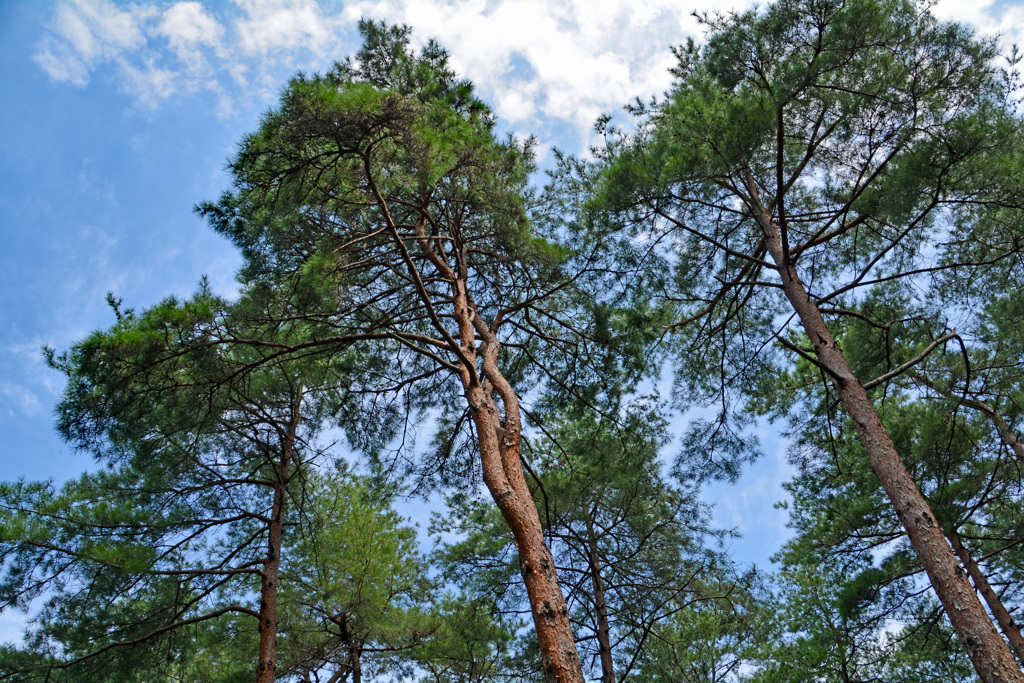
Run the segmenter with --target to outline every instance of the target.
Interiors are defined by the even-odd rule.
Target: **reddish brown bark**
[[[520,557],[520,568],[530,605],[542,659],[543,674],[549,683],[584,683],[584,677],[569,618],[568,608],[557,579],[553,557],[544,540],[539,514],[526,482],[520,454],[522,423],[518,396],[498,367],[500,345],[495,330],[500,324],[501,313],[492,328],[485,322],[476,307],[464,275],[469,271],[464,250],[453,249],[451,254],[445,253],[443,242],[434,245],[426,235],[426,218],[413,226],[421,252],[449,283],[457,338],[450,336],[444,324],[434,311],[430,297],[395,225],[386,213],[389,228],[406,261],[409,273],[436,327],[459,360],[457,368],[478,440],[484,482],[511,532]],[[378,200],[386,212],[386,203],[378,193]]]
[[[463,283],[456,279],[454,294],[462,354],[473,361],[472,367],[462,366],[460,373],[478,437],[484,482],[513,535],[520,559],[520,568],[530,603],[542,659],[543,674],[550,683],[584,683],[584,678],[570,623],[568,608],[558,582],[553,557],[544,540],[539,514],[527,484],[521,462],[521,417],[518,396],[496,365],[500,346],[494,333],[481,319]],[[505,420],[501,419],[496,397],[501,401]],[[476,335],[482,339],[478,349],[475,343]],[[475,373],[479,353],[480,371]]]
[[[1019,661],[1024,664],[1024,639],[1019,628],[980,568],[956,532],[951,532],[947,535],[954,550],[960,559],[979,593],[983,596],[999,627],[1009,642]]]
[[[475,385],[468,388],[466,392],[478,436],[484,481],[512,533],[520,559],[520,568],[529,599],[541,654],[544,678],[551,683],[584,683],[582,669],[571,628],[568,609],[558,583],[553,557],[544,541],[539,516],[520,464],[520,437],[517,429],[508,423],[519,421],[506,418],[506,425],[502,427],[494,400],[484,386]],[[510,413],[509,402],[505,402],[506,417]]]
[[[615,678],[610,639],[610,626],[603,584],[600,573],[601,569],[596,537],[592,517],[588,514],[585,520],[586,524],[588,547],[588,561],[593,585],[595,606],[597,618],[597,637],[599,648],[599,656],[602,667],[602,683],[615,683]]]
[[[273,491],[273,499],[268,527],[268,550],[261,575],[261,594],[259,614],[259,650],[257,672],[257,683],[273,683],[276,675],[276,640],[278,625],[277,594],[283,531],[283,514],[286,497],[286,483],[293,454],[300,414],[302,392],[300,388],[294,400],[286,434],[282,444]]]
[[[784,293],[797,314],[812,345],[819,364],[829,375],[837,394],[853,423],[870,462],[908,535],[929,579],[976,671],[984,683],[1024,683],[1024,674],[979,601],[927,503],[906,468],[864,387],[854,374],[829,330],[818,306],[812,299],[802,283],[782,241],[779,226],[758,200],[758,191],[752,176],[748,175],[746,181],[751,207],[765,238],[767,249],[779,271]]]

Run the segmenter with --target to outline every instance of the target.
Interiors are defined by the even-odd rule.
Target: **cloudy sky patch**
[[[178,93],[202,90],[216,94],[215,114],[224,116],[254,97],[266,106],[275,96],[283,74],[299,69],[325,68],[354,49],[354,24],[361,16],[414,26],[414,41],[436,38],[451,52],[454,67],[476,83],[501,117],[512,127],[536,126],[543,129],[554,120],[571,123],[583,142],[595,117],[636,98],[660,94],[671,85],[668,70],[674,60],[668,48],[703,33],[695,14],[744,10],[751,2],[652,0],[640,4],[626,0],[599,0],[550,3],[539,0],[363,0],[343,4],[310,0],[236,0],[232,3],[156,2],[126,5],[105,0],[67,0],[58,4],[34,48],[33,59],[54,81],[85,88],[95,73],[106,73],[136,104],[152,109]],[[1017,2],[966,3],[959,0],[945,0],[936,7],[942,17],[975,22],[983,32],[1001,35],[1006,44],[1019,40],[1024,24],[1024,8]],[[529,66],[530,82],[518,83],[513,66],[517,59]]]

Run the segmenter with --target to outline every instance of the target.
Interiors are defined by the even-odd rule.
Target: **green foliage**
[[[232,303],[214,296],[204,282],[194,296],[135,312],[110,296],[117,323],[48,360],[69,379],[56,419],[66,441],[96,456],[100,469],[65,483],[0,483],[0,606],[21,609],[40,605],[24,648],[0,648],[0,676],[13,680],[248,680],[256,654],[255,606],[274,490],[285,500],[278,672],[286,678],[377,676],[450,683],[538,679],[540,654],[522,619],[528,610],[512,536],[497,509],[474,496],[479,462],[465,388],[482,377],[481,357],[501,346],[501,372],[531,409],[523,454],[533,495],[565,589],[585,669],[600,672],[600,640],[607,637],[618,679],[662,681],[973,681],[970,667],[925,585],[919,564],[804,334],[796,328],[755,213],[769,213],[784,242],[782,264],[795,267],[858,378],[869,384],[874,405],[943,528],[972,547],[1013,613],[1024,605],[1020,466],[1009,436],[1024,421],[1021,126],[992,44],[906,0],[781,0],[763,9],[703,17],[708,41],[676,48],[675,84],[662,102],[637,103],[638,130],[628,135],[599,120],[606,142],[588,162],[561,155],[544,192],[530,190],[533,140],[497,139],[493,115],[434,42],[414,53],[407,28],[362,20],[363,48],[327,73],[295,76],[230,161],[234,189],[195,210],[242,251],[241,294]],[[723,556],[696,487],[709,478],[735,479],[758,449],[747,428],[761,416],[789,420],[798,474],[787,486],[794,537],[779,553],[778,593],[771,597],[756,574],[743,575]],[[435,518],[437,577],[416,546],[416,534],[392,508],[397,492],[384,481],[427,421],[436,427],[429,454],[409,467],[420,493],[439,483],[448,488],[448,516]],[[714,409],[691,421],[669,482],[658,457],[668,441],[660,405],[624,401],[668,353],[675,363],[677,406]],[[338,425],[378,478],[354,477],[316,438],[325,427]],[[472,308],[471,330],[455,323]]]
[[[221,659],[217,633],[244,633],[224,666],[251,675],[255,646],[260,571],[267,557],[267,537],[276,487],[301,503],[306,470],[325,457],[315,441],[325,416],[344,404],[333,380],[345,362],[275,361],[257,350],[225,344],[225,337],[248,327],[246,301],[231,306],[209,294],[204,284],[190,301],[166,300],[141,314],[114,307],[118,321],[109,331],[97,332],[52,362],[70,380],[58,410],[58,428],[71,445],[94,454],[101,468],[60,485],[21,482],[0,484],[0,593],[4,605],[25,609],[39,605],[28,640],[31,650],[53,653],[47,670],[68,672],[76,681],[201,675],[187,663]],[[303,395],[306,382],[317,383],[317,391]]]
[[[787,611],[781,627],[791,634],[771,669],[783,680],[799,680],[801,667],[827,669],[839,681],[843,675],[901,681],[976,679],[929,592],[922,571],[898,520],[890,509],[848,419],[838,416],[830,396],[822,398],[805,382],[802,399],[812,412],[793,422],[794,458],[800,473],[786,486],[792,497],[790,523],[796,535],[777,556],[783,565],[782,583]],[[991,353],[983,343],[964,348],[954,341],[945,349],[937,348],[909,374],[898,376],[874,389],[875,403],[903,459],[946,533],[957,533],[976,557],[987,556],[986,573],[1000,588],[1001,599],[1011,612],[1019,611],[1021,597],[1018,580],[1022,558],[1014,548],[1020,530],[1021,467],[996,432],[989,417],[918,383],[923,376],[953,377],[968,357],[979,385],[1000,386],[996,378],[1008,369],[988,367],[984,359]],[[859,377],[880,376],[918,356],[936,333],[936,316],[915,306],[903,287],[887,284],[875,288],[836,333]],[[799,385],[798,374],[818,372],[807,363],[782,383]]]
[[[670,334],[681,406],[702,403],[717,410],[716,417],[694,425],[686,450],[705,453],[711,476],[732,477],[752,454],[744,411],[749,399],[779,387],[774,379],[791,367],[795,356],[777,345],[776,338],[799,338],[753,209],[763,207],[778,224],[790,260],[832,324],[842,327],[845,310],[863,303],[872,284],[912,279],[918,291],[943,296],[943,282],[992,264],[1004,271],[1021,247],[1007,236],[1021,223],[1019,173],[1006,173],[1019,162],[1019,122],[1007,94],[992,40],[977,39],[967,27],[939,21],[926,10],[903,0],[857,0],[853,2],[783,0],[758,10],[702,17],[708,32],[706,44],[677,47],[676,84],[662,101],[635,107],[639,131],[629,136],[610,128],[610,140],[591,167],[567,164],[569,180],[589,187],[585,221],[603,235],[618,236],[617,270],[638,281],[639,299],[671,314],[659,324]],[[873,354],[872,346],[849,343],[851,353]],[[888,328],[893,337],[914,325]],[[829,378],[805,374],[800,381]]]
[[[676,83],[662,102],[636,106],[638,132],[614,135],[594,166],[576,174],[581,179],[598,176],[587,208],[598,231],[619,237],[622,271],[670,270],[671,276],[641,280],[646,298],[673,311],[663,329],[672,336],[679,404],[715,406],[716,416],[692,422],[677,472],[732,478],[757,447],[743,432],[757,414],[790,420],[798,476],[789,486],[794,539],[780,555],[789,614],[777,661],[762,666],[780,680],[871,680],[927,680],[929,676],[968,677],[922,584],[921,569],[847,418],[838,415],[832,374],[816,356],[824,339],[807,339],[799,325],[822,314],[856,376],[866,384],[898,451],[947,534],[959,529],[992,553],[990,568],[1015,565],[1014,552],[999,552],[1020,537],[1004,511],[1020,503],[1019,472],[997,414],[1019,425],[1020,345],[1014,345],[1016,319],[1000,321],[1005,332],[993,334],[986,312],[1018,298],[1021,229],[1020,118],[998,67],[994,42],[931,15],[928,7],[901,0],[784,0],[745,12],[703,16],[708,41],[677,49]],[[1017,601],[1016,570],[1006,569],[1004,598]]]
[[[692,649],[693,667],[737,666],[754,631],[750,620],[760,608],[748,590],[753,577],[739,576],[724,557],[712,547],[722,536],[709,527],[708,512],[694,489],[669,483],[662,475],[657,453],[667,440],[659,405],[641,400],[631,405],[616,425],[578,406],[547,417],[544,438],[530,444],[531,486],[569,603],[580,655],[596,677],[601,673],[598,632],[607,632],[617,678],[648,677],[662,670],[669,680],[679,680],[679,658]],[[437,535],[450,529],[457,538],[442,545],[438,557],[447,578],[456,582],[467,594],[496,601],[506,614],[523,613],[525,596],[517,582],[518,554],[495,506],[463,496],[449,498],[449,515],[435,519],[432,529]],[[601,623],[595,575],[607,610],[607,622]]]
[[[515,650],[514,635],[519,620],[509,620],[497,614],[493,604],[485,600],[473,599],[465,595],[446,594],[435,602],[431,637],[410,652],[408,658],[415,671],[414,679],[426,683],[490,683],[495,681],[530,680],[530,674],[539,668],[537,652],[523,660],[523,654]]]
[[[725,680],[743,680],[752,661],[756,661],[772,641],[771,625],[763,586],[757,576],[750,575],[729,580],[727,576],[717,577],[709,572],[702,577],[700,589],[689,599],[675,604],[676,610],[653,627],[636,666],[635,679],[663,683],[681,681],[707,683]]]
[[[836,596],[843,584],[842,567],[832,559],[820,563],[791,566],[780,575],[778,601],[780,607],[767,627],[772,629],[774,639],[751,653],[748,662],[753,668],[751,683],[778,683],[843,682],[853,680],[879,680],[907,683],[941,680],[973,683],[976,679],[969,661],[947,625],[939,618],[941,609],[933,599],[915,596],[912,604],[897,605],[898,615],[891,613],[885,618],[843,615]]]
[[[432,589],[425,561],[417,554],[415,530],[407,525],[391,507],[395,492],[369,486],[371,482],[340,472],[332,474],[311,476],[306,492],[312,513],[302,524],[285,562],[280,581],[281,670],[296,673],[319,671],[350,672],[357,663],[368,670],[386,669],[400,651],[418,646],[437,629],[426,606]]]
[[[238,245],[245,261],[240,277],[245,285],[243,297],[254,298],[252,330],[233,335],[234,342],[258,348],[273,338],[276,353],[350,358],[356,388],[345,423],[351,443],[375,458],[398,429],[409,434],[429,418],[440,426],[435,450],[423,462],[420,484],[471,485],[477,471],[460,370],[478,374],[461,349],[460,297],[466,296],[478,324],[489,328],[502,348],[501,372],[523,395],[543,385],[579,392],[592,400],[620,390],[600,382],[601,367],[614,365],[615,353],[591,353],[585,287],[593,245],[576,248],[562,238],[562,224],[552,211],[534,210],[537,198],[527,185],[533,166],[532,140],[497,139],[491,111],[449,67],[447,53],[431,42],[417,54],[409,46],[408,29],[363,21],[363,50],[326,73],[294,77],[256,132],[244,138],[230,165],[236,187],[217,202],[196,207],[215,229]]]

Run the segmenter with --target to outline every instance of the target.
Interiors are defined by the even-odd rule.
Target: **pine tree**
[[[479,473],[516,539],[548,680],[583,680],[564,598],[520,462],[523,417],[519,392],[551,372],[534,359],[540,344],[572,349],[587,322],[565,305],[565,293],[587,260],[553,244],[529,218],[526,182],[532,168],[530,144],[495,139],[491,112],[447,66],[447,53],[431,42],[418,57],[408,49],[408,29],[361,22],[365,45],[352,60],[323,75],[295,77],[257,132],[245,138],[231,165],[236,189],[200,210],[216,229],[237,243],[246,261],[242,274],[247,287],[279,293],[293,308],[266,312],[258,335],[235,335],[223,343],[269,349],[282,356],[353,354],[365,362],[356,380],[367,424],[382,424],[401,407],[413,426],[430,411],[440,412],[440,423],[452,426],[450,443],[473,444],[471,449],[442,448],[438,468],[446,472]],[[302,340],[268,339],[268,333],[301,320]],[[452,456],[474,454],[469,469]],[[294,290],[308,293],[295,298],[283,295]]]
[[[994,217],[1020,235],[1019,124],[991,43],[977,39],[963,26],[941,22],[909,2],[870,0],[847,2],[784,0],[765,9],[705,18],[710,33],[704,48],[691,44],[678,50],[677,82],[664,102],[638,106],[640,133],[611,144],[595,208],[611,207],[614,224],[631,227],[642,249],[659,252],[675,271],[652,284],[676,319],[665,327],[677,332],[678,365],[684,385],[698,394],[710,391],[723,403],[757,392],[757,384],[786,361],[778,347],[813,364],[848,414],[880,482],[961,641],[983,681],[1021,680],[1022,673],[974,594],[932,510],[908,472],[866,389],[879,378],[856,376],[832,331],[837,320],[856,315],[853,308],[869,286],[903,278],[924,289],[941,274],[979,264],[955,246],[987,231]],[[988,260],[1003,260],[1019,251],[1019,242],[996,243]],[[947,332],[922,351],[929,352],[953,337]],[[727,423],[705,433],[719,440]]]

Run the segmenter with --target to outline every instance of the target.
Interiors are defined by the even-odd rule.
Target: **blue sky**
[[[648,97],[669,87],[670,46],[700,33],[691,11],[742,9],[742,1],[596,0],[551,3],[541,0],[405,0],[342,2],[287,0],[215,2],[4,1],[0,3],[0,387],[0,478],[66,478],[90,465],[87,457],[73,454],[52,432],[52,410],[62,388],[61,376],[45,367],[39,348],[46,343],[62,351],[91,331],[114,321],[104,297],[111,290],[130,307],[144,308],[171,294],[187,296],[205,274],[219,294],[233,292],[237,254],[191,213],[195,202],[216,198],[228,183],[224,162],[295,70],[323,70],[358,47],[355,22],[362,16],[412,24],[416,42],[434,37],[451,51],[455,68],[473,80],[482,96],[494,106],[505,131],[539,136],[542,161],[553,145],[574,153],[585,150],[595,116],[616,111],[635,96]],[[768,426],[762,437],[769,454],[734,487],[716,487],[720,521],[747,534],[737,548],[745,558],[763,562],[785,536],[783,512],[772,510],[788,472],[780,444]],[[1024,1],[975,3],[942,0],[936,12],[1002,34],[1005,43],[1024,42]]]

